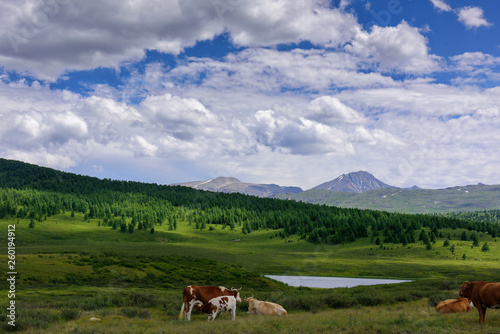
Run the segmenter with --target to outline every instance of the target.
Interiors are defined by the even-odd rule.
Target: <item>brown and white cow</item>
[[[201,302],[203,306],[213,298],[221,296],[233,296],[237,301],[238,299],[241,301],[239,294],[240,289],[228,289],[222,286],[217,287],[213,286],[201,286],[191,285],[187,286],[183,289],[183,302],[180,313],[179,318],[182,319],[185,317],[189,322],[191,319],[191,313],[194,307],[201,311],[201,307],[197,301]]]
[[[278,316],[287,315],[287,311],[280,305],[275,303],[265,301],[261,301],[256,299],[252,296],[243,300],[249,304],[249,314],[266,315],[274,315]]]
[[[446,314],[450,313],[454,313],[471,312],[471,306],[467,298],[460,298],[456,299],[450,299],[439,302],[437,306],[436,307],[436,312]]]
[[[194,304],[196,306],[200,306],[202,312],[209,314],[208,319],[213,321],[221,312],[225,312],[229,311],[231,315],[233,322],[235,319],[236,303],[241,301],[240,297],[228,296],[220,296],[211,299],[208,303],[204,304],[197,300]]]

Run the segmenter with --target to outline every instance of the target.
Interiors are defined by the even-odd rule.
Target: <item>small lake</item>
[[[411,282],[411,280],[378,279],[358,278],[332,277],[303,276],[293,276],[271,275],[266,275],[264,276],[287,284],[290,286],[296,287],[327,288],[336,288],[353,287],[363,285],[392,284],[399,283]]]

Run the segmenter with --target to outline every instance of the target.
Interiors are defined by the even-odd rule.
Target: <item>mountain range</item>
[[[500,185],[486,185],[482,184],[452,187],[444,189],[421,189],[416,186],[404,189],[392,186],[381,181],[366,171],[359,171],[354,173],[343,174],[336,178],[305,191],[298,187],[285,187],[274,184],[264,184],[244,183],[235,178],[221,177],[205,181],[199,181],[176,184],[210,191],[235,192],[262,197],[269,197],[351,208],[369,209],[405,213],[430,213],[459,212],[483,210],[500,210]]]
[[[452,187],[444,189],[421,189],[416,186],[408,189],[392,187],[378,180],[368,172],[360,171],[354,173],[344,174],[333,180],[324,183],[305,191],[298,187],[285,187],[274,184],[267,184],[245,183],[230,177],[220,177],[205,181],[197,181],[178,184],[201,190],[217,191],[229,193],[235,192],[262,197],[269,197],[348,208],[366,209],[405,213],[431,213],[464,212],[490,210],[500,211],[500,185],[486,185],[482,184]],[[0,186],[6,188],[28,188],[58,191],[84,191],[88,185],[81,180],[98,179],[64,172],[12,160],[0,159]],[[125,184],[130,187],[142,187],[142,183],[129,181],[113,182],[109,179],[104,179],[100,181],[112,190],[120,189]],[[47,183],[48,179],[60,180],[56,183]]]
[[[285,193],[288,194],[292,194],[299,193],[303,191],[300,187],[291,187],[281,186],[274,184],[265,184],[245,183],[233,177],[217,177],[217,178],[204,181],[194,181],[182,183],[177,183],[172,185],[187,186],[196,189],[229,193],[237,192],[239,193],[261,197],[272,197],[276,195]]]
[[[281,186],[274,184],[267,184],[245,183],[233,177],[216,177],[218,178],[202,181],[195,181],[172,184],[190,187],[197,189],[230,193],[235,192],[262,197],[273,197],[282,194],[297,194],[304,191],[299,187],[287,186]],[[372,174],[365,171],[360,171],[341,175],[335,179],[321,184],[311,189],[321,189],[331,191],[343,192],[362,193],[369,190],[374,190],[393,187],[375,178]]]

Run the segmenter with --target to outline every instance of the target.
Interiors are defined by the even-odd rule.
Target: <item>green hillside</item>
[[[339,192],[317,189],[312,189],[296,194],[277,195],[278,198],[289,199],[311,203],[328,205],[349,208],[356,208],[415,214],[416,213],[434,213],[465,212],[481,210],[496,210],[500,208],[500,185],[478,185],[476,186],[452,187],[452,188],[432,190],[428,189],[418,189],[408,190],[396,188],[389,188],[367,191],[363,193],[357,193]]]

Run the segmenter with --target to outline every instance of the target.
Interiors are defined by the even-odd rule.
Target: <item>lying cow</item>
[[[239,295],[236,299],[234,296],[220,296],[211,299],[208,303],[204,304],[197,300],[194,304],[196,306],[200,306],[202,312],[209,314],[208,319],[214,321],[218,314],[224,311],[225,312],[229,311],[231,315],[233,321],[235,320],[236,304],[237,302],[241,302]]]
[[[211,286],[201,286],[191,285],[184,288],[183,293],[183,302],[180,313],[179,318],[182,319],[185,317],[189,322],[191,319],[191,313],[194,307],[195,307],[201,311],[202,305],[206,304],[213,298],[221,296],[233,296],[237,300],[241,301],[239,293],[241,289],[228,289],[222,286],[217,287]],[[201,302],[201,304],[197,302]]]
[[[491,308],[495,309],[500,308],[500,283],[484,282],[485,281],[470,282],[466,281],[462,286],[458,296],[467,298],[471,300],[473,304],[478,310],[480,323],[485,321],[486,308]]]
[[[440,312],[444,314],[452,313],[456,313],[471,312],[471,307],[467,298],[459,298],[457,299],[450,299],[439,302],[437,306],[436,307],[436,312]]]
[[[276,315],[278,316],[287,315],[287,311],[280,305],[275,303],[264,301],[260,301],[252,297],[246,298],[243,300],[249,304],[249,314],[266,315]]]

